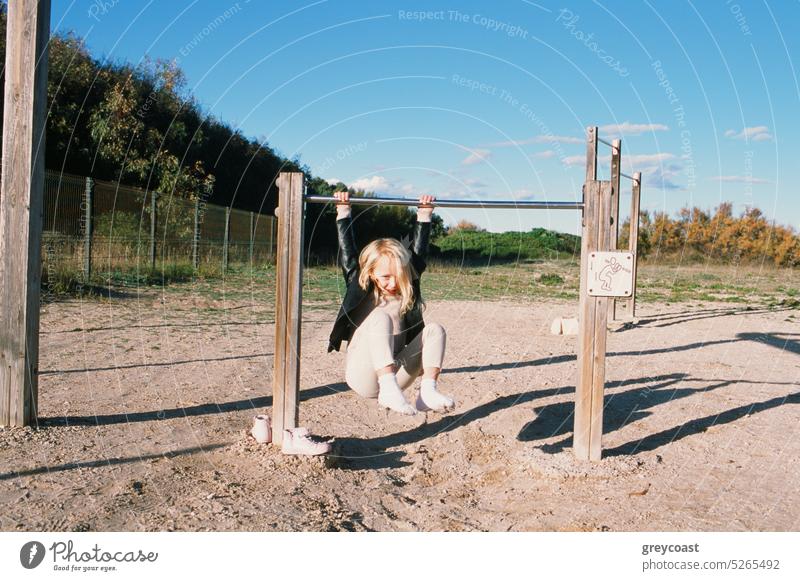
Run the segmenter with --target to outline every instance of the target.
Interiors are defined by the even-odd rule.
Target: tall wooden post
[[[43,220],[45,134],[48,57],[47,47],[50,23],[50,0],[15,0],[8,2],[4,98],[2,180],[0,187],[0,426],[22,426],[36,422],[38,403],[38,370],[41,251]]]
[[[621,139],[612,139],[611,168],[610,174],[612,203],[611,210],[611,236],[609,250],[617,250],[619,233],[620,186],[621,176]],[[609,319],[612,321],[616,320],[616,308],[617,300],[612,298],[609,302]]]
[[[230,224],[231,207],[226,207],[225,210],[224,236],[223,245],[223,263],[222,267],[224,272],[228,269],[229,253]]]
[[[192,259],[193,269],[197,271],[199,264],[199,248],[200,230],[199,232],[200,224],[200,199],[196,198],[194,206],[193,235],[192,246]]]
[[[636,302],[636,296],[638,269],[638,241],[641,188],[641,173],[636,171],[633,176],[630,225],[629,232],[629,250],[633,255],[633,283],[631,296],[627,298],[618,299],[619,317],[624,320],[630,320],[635,318]]]
[[[156,191],[151,191],[151,212],[150,235],[150,242],[149,257],[151,270],[155,270],[156,260],[156,245],[157,223],[157,199],[158,195]]]
[[[583,188],[584,207],[582,221],[579,311],[578,358],[578,374],[576,392],[573,443],[573,450],[578,459],[600,461],[602,449],[602,421],[608,305],[608,298],[588,296],[588,282],[589,260],[591,252],[608,249],[608,239],[611,214],[611,182],[597,182],[597,167],[598,127],[588,127],[587,135],[586,181]]]
[[[278,445],[282,443],[283,429],[297,426],[299,419],[299,405],[300,359],[302,304],[303,253],[303,196],[304,174],[297,172],[281,172],[278,179],[279,205],[276,211],[278,219],[278,240],[276,288],[275,347],[273,386],[273,443]]]
[[[93,193],[94,183],[92,178],[86,177],[85,185],[84,216],[84,279],[88,282],[91,276],[92,254],[93,218]]]
[[[608,250],[610,245],[611,185],[609,181],[595,181],[586,182],[584,189],[584,223],[582,232],[578,348],[578,377],[576,393],[573,443],[574,453],[578,459],[600,461],[602,448],[602,427],[608,304],[608,297],[588,296],[588,263],[592,252]]]

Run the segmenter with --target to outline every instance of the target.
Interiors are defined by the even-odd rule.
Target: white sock
[[[417,411],[414,407],[407,402],[397,382],[395,373],[387,373],[378,377],[379,387],[379,392],[378,401],[379,405],[405,415],[415,415]]]
[[[423,378],[421,381],[418,402],[418,410],[420,401],[427,408],[437,411],[443,411],[450,408],[453,408],[455,404],[453,399],[441,393],[436,389],[437,381],[431,378]]]

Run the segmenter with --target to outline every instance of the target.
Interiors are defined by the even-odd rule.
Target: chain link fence
[[[43,279],[81,278],[88,281],[93,276],[107,277],[116,273],[148,271],[181,268],[213,272],[223,271],[232,265],[264,265],[274,261],[276,218],[272,216],[208,204],[201,200],[194,201],[105,181],[55,172],[47,170],[45,177],[43,249]]]

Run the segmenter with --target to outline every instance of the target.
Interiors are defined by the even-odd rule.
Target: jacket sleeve
[[[349,284],[358,271],[358,256],[352,223],[352,217],[347,217],[336,221],[339,247],[339,253],[338,258],[343,274],[346,283]]]
[[[431,228],[431,222],[422,222],[416,221],[414,229],[414,237],[412,249],[412,263],[419,276],[423,273],[426,268],[426,260],[428,253]]]

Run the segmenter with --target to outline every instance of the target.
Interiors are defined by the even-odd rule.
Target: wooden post
[[[269,237],[268,246],[269,260],[271,263],[273,256],[273,248],[275,233],[275,225],[277,218],[275,217],[270,217],[269,222]]]
[[[156,260],[156,240],[157,218],[157,192],[153,191],[151,193],[151,206],[150,241],[149,257],[151,270],[155,270]]]
[[[45,167],[44,162],[47,94],[48,46],[50,23],[50,0],[16,0],[8,2],[4,100],[2,175],[0,187],[0,322],[0,426],[23,426],[36,422],[38,405],[39,316]]]
[[[198,197],[195,201],[194,208],[193,234],[192,249],[192,259],[193,269],[197,270],[199,266],[199,242],[200,234],[199,230],[200,224],[200,201]]]
[[[587,128],[587,151],[586,174],[585,182],[593,181],[597,179],[597,157],[598,143],[597,139],[598,135],[598,126],[591,126]],[[584,191],[584,196],[587,194]]]
[[[254,250],[255,219],[255,214],[251,210],[250,214],[249,235],[249,262],[251,269],[253,264]]]
[[[573,444],[574,453],[578,459],[600,461],[602,449],[602,427],[608,304],[608,297],[588,296],[588,262],[592,252],[607,250],[610,244],[611,185],[609,181],[588,181],[584,187],[584,224],[582,232],[578,350],[578,377],[576,393]]]
[[[93,191],[94,183],[91,177],[86,177],[85,185],[84,218],[84,279],[88,282],[91,275],[92,251],[93,221]]]
[[[229,254],[229,236],[230,224],[231,208],[226,206],[225,211],[224,238],[223,243],[223,273],[227,270],[228,266]]]
[[[609,250],[617,250],[618,245],[619,227],[618,223],[619,219],[620,198],[621,162],[621,139],[614,139],[612,142],[611,165],[610,177],[612,190],[611,223],[611,234]],[[616,320],[616,308],[617,300],[612,298],[609,302],[609,319],[612,321]]]
[[[620,311],[619,318],[626,320],[631,320],[635,318],[636,296],[638,269],[638,241],[641,187],[641,173],[637,172],[633,174],[630,226],[629,233],[629,251],[633,253],[633,286],[630,298],[618,299],[618,303]]]
[[[273,384],[273,411],[272,415],[273,443],[280,446],[284,429],[297,426],[299,419],[299,399],[303,258],[303,194],[304,174],[297,172],[281,172],[278,179],[279,205],[276,211],[278,218],[278,234],[276,306],[275,329],[276,333]]]

